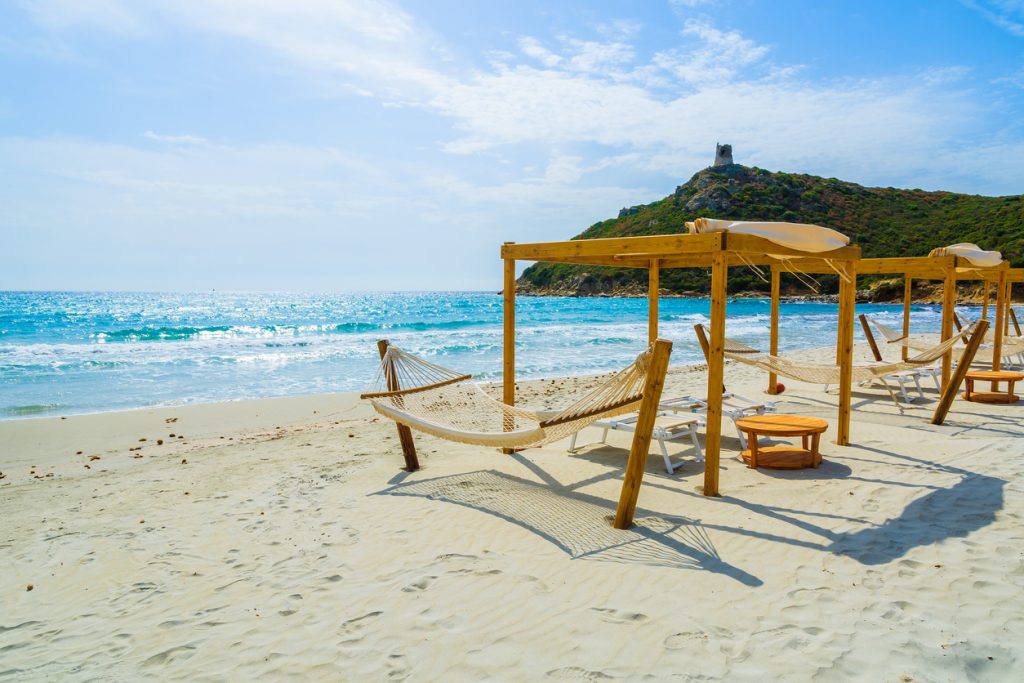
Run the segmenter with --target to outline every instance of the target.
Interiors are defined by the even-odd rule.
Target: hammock
[[[838,384],[840,379],[840,367],[832,364],[818,364],[794,360],[755,351],[749,347],[733,340],[726,340],[725,355],[732,360],[757,367],[767,371],[812,384]],[[973,324],[957,335],[905,361],[881,362],[852,366],[852,376],[854,381],[869,381],[882,378],[887,375],[932,364],[950,351],[959,340],[973,331]]]
[[[900,332],[882,324],[868,315],[869,322],[884,336],[888,343],[898,343],[910,349],[921,351],[927,351],[933,347],[927,341],[906,337]],[[1024,337],[1009,337],[1004,335],[1002,339],[1002,349],[1001,354],[1003,358],[1007,358],[1024,353]],[[994,348],[990,345],[994,340],[994,334],[991,330],[986,333],[985,341],[986,345],[979,348],[973,360],[981,362],[991,361],[994,354]],[[972,320],[967,329],[972,329],[977,322]],[[961,338],[965,335],[961,334]]]
[[[371,392],[362,394],[361,398],[368,399],[378,413],[405,426],[448,440],[475,445],[514,448],[545,445],[571,435],[597,419],[631,412],[639,407],[646,379],[651,349],[639,355],[635,361],[593,391],[560,411],[539,411],[507,405],[488,396],[472,377],[430,362],[393,346],[389,346],[373,383]]]

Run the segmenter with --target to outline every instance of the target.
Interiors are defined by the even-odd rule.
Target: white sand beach
[[[1024,486],[1024,405],[983,405],[957,400],[944,427],[928,424],[937,396],[934,391],[899,415],[883,388],[855,388],[852,447],[834,446],[836,395],[811,386],[792,386],[780,397],[765,396],[763,373],[730,363],[725,378],[731,391],[778,401],[778,410],[829,419],[821,468],[792,471],[752,470],[739,461],[734,429],[725,423],[720,499],[701,496],[702,466],[691,460],[669,477],[658,454],[649,457],[634,528],[617,532],[607,523],[618,498],[630,435],[613,432],[609,444],[566,455],[566,441],[512,455],[416,435],[423,469],[404,473],[395,427],[351,393],[0,422],[0,680],[533,680],[1011,681],[1024,679]],[[522,404],[552,404],[593,382],[592,377],[523,383]],[[703,395],[707,377],[702,369],[674,368],[664,395]]]

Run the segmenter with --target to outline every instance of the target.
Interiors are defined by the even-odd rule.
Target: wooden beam
[[[652,345],[658,337],[659,276],[660,272],[660,268],[658,259],[651,259],[649,267],[648,308],[648,343]]]
[[[972,334],[963,352],[952,379],[944,385],[940,400],[933,415],[931,423],[937,425],[943,424],[948,412],[970,366],[978,349],[982,342],[989,327],[988,320],[981,319]]]
[[[910,328],[910,318],[912,295],[912,287],[913,279],[910,277],[904,277],[904,284],[903,309],[903,326],[902,330],[904,339],[909,338]],[[908,358],[909,347],[905,344],[901,344],[901,357],[905,362]]]
[[[881,362],[883,359],[865,314],[860,314],[858,317],[860,323],[864,334],[868,342],[869,346],[876,361]]]
[[[672,347],[672,342],[658,338],[654,343],[648,367],[638,419],[636,423],[613,526],[618,529],[628,529],[632,524],[648,454]]]
[[[1021,327],[1019,323],[1016,315],[1012,306],[1008,306],[1009,315],[1014,326],[1016,333],[1018,337],[1024,336],[1022,333]]]
[[[779,317],[780,295],[780,267],[773,265],[771,271],[770,328],[769,354],[777,357],[779,341]],[[767,393],[771,395],[778,395],[778,377],[776,373],[769,372]]]
[[[504,261],[504,278],[503,295],[504,299],[503,318],[503,402],[507,405],[511,406],[515,405],[515,265],[515,259],[507,258]],[[513,449],[504,449],[504,453],[512,453]],[[506,429],[511,430],[514,425],[505,425]]]
[[[838,340],[840,376],[837,445],[845,446],[850,443],[851,402],[852,386],[853,347],[856,283],[856,262],[850,260],[844,264],[844,271],[847,277],[840,281],[840,311]]]
[[[400,442],[407,471],[412,472],[417,471],[420,467],[412,433],[408,426],[396,423]],[[401,390],[396,372],[394,368],[393,361],[389,361],[384,370],[388,391],[392,392]],[[388,340],[378,340],[377,344],[380,357],[383,363],[390,344]]]
[[[556,242],[517,244],[504,244],[501,253],[503,258],[510,259],[542,261],[549,257],[584,257],[646,254],[651,255],[688,254],[721,250],[723,240],[723,233],[714,233],[700,235],[680,234],[617,238],[587,239]]]
[[[986,280],[983,284],[983,297],[982,318],[988,320],[988,315],[990,292],[990,281]]]
[[[708,343],[708,374],[704,478],[703,495],[708,496],[719,496],[719,481],[722,410],[722,399],[724,375],[724,343],[728,269],[726,255],[722,253],[713,254],[711,291],[710,336]]]
[[[857,265],[858,274],[880,274],[905,275],[909,274],[918,279],[944,279],[946,268],[957,266],[955,257],[948,256],[946,257],[911,257],[889,258],[869,258],[861,259]]]
[[[955,267],[950,266],[946,270],[944,278],[941,332],[941,340],[945,341],[953,336],[953,319],[955,314],[956,294],[957,281]],[[949,383],[952,364],[952,348],[942,357],[941,385],[943,392]]]

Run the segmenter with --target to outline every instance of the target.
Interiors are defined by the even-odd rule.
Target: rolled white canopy
[[[699,218],[692,222],[685,223],[691,234],[728,231],[734,233],[754,235],[788,248],[810,253],[822,253],[848,246],[850,241],[848,237],[832,229],[812,224],[801,224],[782,222],[764,222],[734,221],[704,218]]]
[[[1000,265],[1003,259],[1000,251],[986,251],[981,249],[978,245],[971,243],[959,243],[948,246],[937,248],[931,251],[929,256],[956,256],[964,258],[974,265],[981,267],[994,267]]]

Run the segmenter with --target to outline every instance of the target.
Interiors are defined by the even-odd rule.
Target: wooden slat
[[[539,422],[540,426],[545,428],[591,417],[595,416],[624,407],[642,400],[644,395],[634,395],[613,403],[589,410],[563,415]]]
[[[679,234],[620,238],[608,238],[539,243],[515,244],[503,244],[501,255],[504,259],[543,260],[549,257],[574,257],[628,255],[642,254],[651,255],[664,255],[697,253],[721,250],[723,239],[722,233],[700,235]]]
[[[380,392],[365,393],[360,395],[360,399],[368,399],[385,397],[402,396],[413,394],[438,388],[459,382],[471,379],[472,374],[465,374],[450,379],[426,385],[406,389],[402,389]],[[388,384],[391,385],[390,378]]]
[[[950,381],[944,385],[941,397],[930,423],[939,425],[943,423],[965,377],[980,345],[989,327],[988,321],[983,319],[978,324],[971,336],[961,356],[955,372]]]
[[[728,267],[725,253],[714,254],[712,269],[710,327],[710,337],[707,350],[708,370],[704,481],[703,492],[704,496],[719,496],[719,480],[722,421],[722,398],[724,374],[724,346]]]
[[[618,529],[628,529],[632,524],[656,418],[673,343],[663,339],[657,339],[654,344],[643,391],[643,396],[627,463],[613,526]]]

